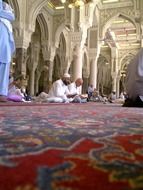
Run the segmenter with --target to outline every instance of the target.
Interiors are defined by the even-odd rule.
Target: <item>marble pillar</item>
[[[90,69],[90,84],[92,84],[95,89],[97,86],[97,59],[93,59],[91,60]]]
[[[26,76],[26,64],[27,50],[23,48],[17,48],[16,51],[16,60],[15,73],[18,74],[24,74],[22,75]]]
[[[116,74],[112,74],[112,91],[115,91],[116,93],[117,82],[117,78]]]
[[[78,78],[82,78],[82,48],[79,46],[75,46],[74,50],[73,61],[73,77],[72,75],[74,81],[75,80]]]
[[[35,84],[34,86],[35,82],[34,84],[35,74],[35,70],[34,67],[31,71],[30,69],[30,74],[29,78],[30,82],[30,95],[34,96],[34,92],[35,94],[34,90]]]

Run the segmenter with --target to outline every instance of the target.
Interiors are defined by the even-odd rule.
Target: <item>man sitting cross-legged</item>
[[[68,95],[67,93],[67,97],[69,98],[73,98],[72,102],[79,103],[83,103],[87,102],[87,97],[84,96],[80,94],[80,87],[82,86],[83,82],[84,81],[80,78],[77,78],[74,83],[73,81],[72,83],[68,85],[69,93]]]
[[[47,100],[49,101],[47,102],[58,102],[69,103],[70,99],[68,99],[67,94],[69,94],[68,87],[69,82],[70,84],[70,75],[67,73],[65,73],[62,78],[54,82],[50,90],[49,91]]]

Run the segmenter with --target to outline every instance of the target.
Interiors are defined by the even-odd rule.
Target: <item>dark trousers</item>
[[[139,96],[134,100],[127,98],[124,103],[123,106],[124,107],[143,107],[143,102],[140,98]]]

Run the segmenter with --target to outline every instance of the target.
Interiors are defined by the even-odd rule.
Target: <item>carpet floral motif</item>
[[[143,190],[143,113],[141,108],[124,108],[119,105],[107,105],[91,103],[85,104],[70,104],[56,105],[18,106],[0,107],[0,190],[76,190],[133,190]]]

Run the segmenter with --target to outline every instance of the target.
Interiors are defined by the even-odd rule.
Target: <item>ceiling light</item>
[[[109,3],[118,2],[120,0],[103,0],[103,3]]]
[[[69,4],[69,8],[76,7],[80,7],[84,5],[84,2],[81,0],[76,0],[74,1]]]
[[[136,36],[136,33],[131,33],[133,34],[128,34],[128,36]]]
[[[65,0],[61,0],[61,3],[65,3],[67,1]]]
[[[60,7],[55,7],[56,10],[63,9],[64,9],[64,6],[58,6]]]
[[[92,2],[92,0],[87,0],[89,1],[85,0],[69,0],[69,4],[68,7],[70,8],[77,7],[77,8],[81,7],[86,4],[90,2]]]
[[[131,43],[132,46],[136,46],[140,45],[140,43]]]
[[[128,35],[124,34],[119,34],[115,36],[119,37],[126,37]]]

